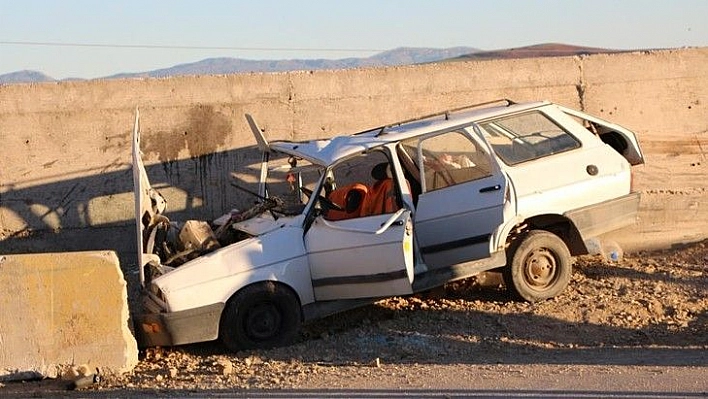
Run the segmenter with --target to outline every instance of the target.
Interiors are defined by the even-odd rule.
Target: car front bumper
[[[197,308],[174,312],[150,313],[137,314],[134,321],[136,336],[139,347],[170,346],[209,341],[217,339],[221,314],[225,305],[223,302]]]

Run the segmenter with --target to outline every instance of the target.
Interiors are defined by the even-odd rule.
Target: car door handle
[[[389,224],[389,226],[400,226],[404,225],[404,220],[399,220]],[[382,223],[381,223],[380,227],[384,227],[382,226],[386,225],[386,222]]]
[[[398,219],[406,210],[405,208],[401,208],[386,221],[381,226],[374,234],[380,234],[387,230],[391,225],[403,225],[403,220]],[[401,222],[400,224],[398,223]]]
[[[497,183],[497,185],[485,187],[480,189],[479,191],[480,193],[484,193],[488,192],[497,191],[501,189],[501,185],[498,185]]]

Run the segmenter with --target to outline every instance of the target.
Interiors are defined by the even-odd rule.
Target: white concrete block
[[[20,379],[32,374],[55,378],[67,366],[89,364],[103,370],[118,373],[129,371],[138,363],[137,344],[128,326],[129,315],[126,282],[121,271],[116,253],[110,251],[0,255],[0,354],[0,380]]]

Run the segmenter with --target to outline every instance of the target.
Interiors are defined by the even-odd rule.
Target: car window
[[[330,170],[320,195],[337,205],[343,209],[326,209],[325,218],[332,220],[340,220],[389,213],[399,209],[401,205],[400,194],[397,188],[388,157],[381,151],[375,150],[345,160],[337,164]]]
[[[541,112],[531,112],[480,123],[480,128],[497,155],[508,165],[513,165],[581,147],[579,141],[556,124]]]
[[[285,208],[292,209],[295,214],[295,209],[302,209],[307,202],[308,197],[302,194],[301,188],[314,189],[324,170],[321,166],[312,164],[308,161],[279,153],[273,152],[268,162],[268,172],[266,182],[266,196],[271,197],[279,197],[283,202]]]
[[[436,190],[450,186],[487,177],[492,175],[492,170],[490,156],[484,147],[469,138],[463,130],[457,130],[419,140],[408,140],[402,143],[402,148],[409,157],[418,165],[424,192]]]

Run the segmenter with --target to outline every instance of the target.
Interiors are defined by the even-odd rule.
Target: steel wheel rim
[[[280,328],[282,317],[278,307],[272,303],[261,303],[256,305],[248,311],[245,321],[245,329],[248,336],[260,340],[267,339],[275,336]]]
[[[556,278],[558,267],[557,259],[551,251],[545,248],[539,248],[530,253],[526,258],[524,264],[524,278],[531,288],[538,289],[542,289],[552,285]]]

